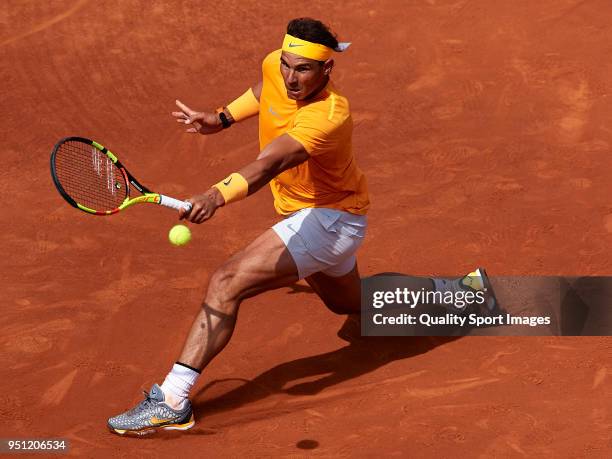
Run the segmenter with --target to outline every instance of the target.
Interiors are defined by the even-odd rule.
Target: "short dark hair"
[[[295,37],[315,43],[321,44],[330,48],[335,49],[338,45],[338,41],[335,34],[332,33],[327,26],[320,21],[311,18],[306,17],[302,18],[297,18],[290,21],[287,26],[287,34],[291,35]]]

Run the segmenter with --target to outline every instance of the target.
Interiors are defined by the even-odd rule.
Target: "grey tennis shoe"
[[[145,399],[138,405],[132,409],[126,412],[109,419],[107,424],[109,429],[113,432],[122,435],[146,435],[161,429],[166,430],[186,430],[191,428],[195,423],[191,403],[186,399],[183,409],[177,410],[173,409],[165,403],[165,396],[159,385],[154,384],[148,394],[145,390]]]
[[[480,267],[474,271],[465,276],[460,282],[462,288],[468,291],[483,293],[483,303],[477,302],[472,303],[471,312],[475,312],[481,315],[486,316],[496,315],[503,312],[494,293],[493,288],[485,269]]]
[[[456,296],[461,292],[472,292],[472,299],[469,301],[465,300],[462,305],[450,304],[445,303],[441,305],[450,312],[462,314],[466,315],[470,313],[475,313],[482,316],[490,316],[499,314],[503,312],[498,302],[487,274],[484,268],[480,267],[459,279],[440,279],[447,290],[453,292]]]

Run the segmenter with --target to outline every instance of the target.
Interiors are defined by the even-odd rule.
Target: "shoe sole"
[[[111,432],[124,436],[124,435],[133,436],[143,436],[152,434],[160,430],[175,430],[184,431],[190,429],[196,424],[194,420],[193,415],[188,422],[183,424],[168,424],[157,426],[148,426],[142,429],[137,430],[121,429],[117,429],[107,424],[107,426]]]

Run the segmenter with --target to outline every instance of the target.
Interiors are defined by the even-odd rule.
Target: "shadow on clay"
[[[359,321],[353,316],[349,316],[338,333],[340,337],[348,341],[348,345],[333,351],[285,362],[265,371],[251,380],[245,380],[243,385],[212,399],[204,399],[206,392],[216,385],[226,380],[214,380],[202,388],[195,398],[194,408],[196,413],[200,413],[204,416],[234,409],[259,401],[276,394],[288,394],[294,396],[303,396],[314,395],[330,387],[376,370],[394,361],[413,357],[428,352],[436,347],[452,341],[459,337],[360,337]],[[306,378],[312,379],[307,382],[297,382]]]

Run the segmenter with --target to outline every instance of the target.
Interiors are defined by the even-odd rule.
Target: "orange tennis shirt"
[[[302,145],[310,156],[308,160],[281,173],[270,182],[276,211],[282,215],[288,215],[303,208],[314,207],[323,207],[337,209],[364,216],[369,206],[369,199],[365,176],[356,164],[352,151],[352,135],[353,125],[347,99],[334,89],[330,82],[316,97],[307,101],[296,101],[288,98],[280,68],[281,49],[267,55],[262,64],[263,84],[260,98],[259,129],[260,151],[281,134],[288,134]]]

